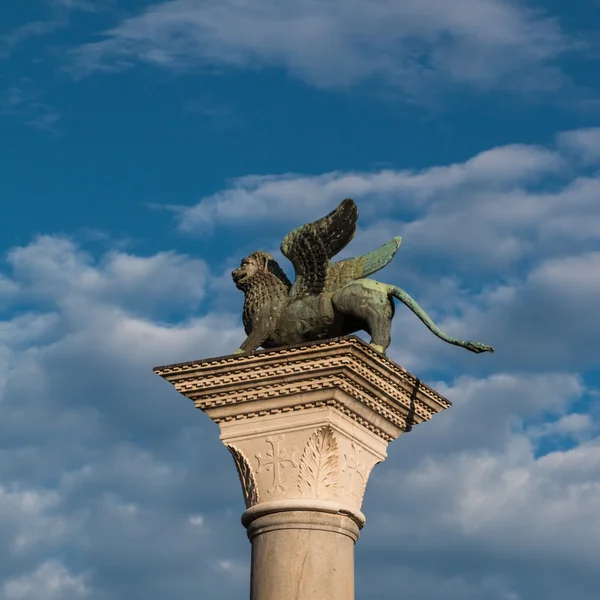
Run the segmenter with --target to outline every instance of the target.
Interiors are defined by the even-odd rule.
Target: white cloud
[[[98,5],[106,4],[107,0],[51,0],[51,2],[54,6],[71,10],[79,10],[93,12],[98,10]]]
[[[36,20],[38,21],[31,21],[19,26],[7,33],[0,35],[0,58],[8,58],[11,54],[14,48],[32,38],[44,36],[57,30],[66,24],[62,21],[58,20],[46,21]]]
[[[129,426],[149,432],[176,430],[176,420],[188,406],[182,403],[176,407],[173,420],[164,420],[164,404],[158,399],[165,390],[151,370],[154,365],[188,360],[190,356],[223,355],[238,347],[244,336],[235,314],[227,313],[194,316],[206,285],[207,270],[204,262],[174,253],[159,253],[146,258],[111,251],[98,261],[67,239],[47,236],[36,240],[27,246],[13,249],[7,256],[13,279],[20,285],[17,300],[37,303],[45,312],[21,314],[0,323],[0,369],[4,425],[15,434],[7,437],[7,444],[46,443],[58,435],[73,442],[83,436],[96,440],[105,435],[103,419],[114,420],[112,436],[120,436]],[[99,389],[119,384],[119,394],[108,393],[99,406],[97,393],[89,393],[89,380]],[[181,316],[178,323],[161,322],[162,316],[174,311]],[[132,396],[129,402],[119,400],[123,394]],[[125,464],[132,464],[132,457],[124,457]],[[47,420],[53,423],[52,430],[45,427]],[[118,472],[112,467],[112,480]],[[36,418],[28,418],[32,411]]]
[[[53,560],[43,563],[34,572],[24,576],[11,579],[4,583],[2,600],[73,600],[87,597],[88,590],[83,576],[74,576],[58,561]]]
[[[5,553],[18,557],[24,554],[36,553],[52,547],[64,540],[70,529],[68,522],[60,513],[60,496],[54,491],[35,489],[21,489],[16,485],[9,486],[0,486],[0,531],[2,536]]]
[[[585,391],[572,375],[505,375],[479,379],[462,378],[450,385],[435,386],[454,402],[453,407],[391,445],[389,459],[376,470],[369,485],[365,510],[371,530],[364,556],[377,549],[391,557],[385,566],[369,565],[371,575],[378,579],[376,572],[401,563],[403,568],[422,572],[425,583],[445,575],[470,582],[478,591],[466,589],[467,597],[504,598],[509,592],[523,598],[536,598],[548,587],[547,597],[556,600],[566,596],[587,600],[598,567],[600,519],[594,508],[600,500],[600,438],[572,447],[536,456],[537,439],[527,437],[522,423],[551,411],[565,414],[556,423],[581,420],[581,414],[571,413],[572,405]],[[582,587],[573,590],[569,584],[577,572]],[[547,574],[551,564],[555,566],[554,577]],[[421,588],[408,584],[408,593]]]
[[[520,184],[536,183],[543,175],[562,170],[563,157],[550,150],[533,146],[513,145],[486,150],[465,162],[444,167],[434,167],[421,171],[333,172],[317,176],[287,175],[248,176],[234,180],[228,189],[203,199],[194,206],[181,212],[178,220],[183,231],[203,230],[217,224],[229,224],[234,225],[249,221],[275,220],[290,221],[306,214],[307,209],[319,216],[327,204],[335,205],[344,197],[366,198],[369,202],[362,202],[361,212],[374,213],[382,204],[387,213],[399,203],[407,203],[411,208],[425,205],[440,195],[468,191],[473,188],[506,193]]]
[[[583,396],[586,390],[579,377],[569,373],[545,373],[537,374],[496,373],[484,378],[466,376],[460,377],[450,384],[441,381],[431,383],[438,391],[453,401],[453,409],[445,412],[424,427],[418,429],[413,439],[401,438],[402,443],[409,443],[413,451],[441,455],[487,452],[496,454],[504,450],[514,434],[518,436],[525,432],[526,423],[543,417],[546,422],[554,422],[569,414],[571,404]],[[420,433],[422,439],[416,439]]]
[[[359,234],[353,248],[368,250],[360,239],[381,241],[383,235],[403,235],[402,254],[417,252],[424,256],[453,256],[456,268],[502,271],[533,257],[559,255],[576,246],[581,249],[594,247],[600,225],[600,181],[597,176],[587,174],[578,156],[573,156],[565,146],[564,136],[559,136],[556,147],[513,145],[494,148],[480,153],[463,163],[428,168],[421,171],[335,172],[315,176],[289,175],[250,176],[234,180],[225,190],[200,200],[196,205],[179,211],[178,226],[184,232],[209,232],[216,227],[235,227],[248,222],[282,223],[281,238],[287,232],[283,224],[294,224],[318,217],[338,204],[342,198],[349,196],[357,200],[361,213]]]
[[[559,142],[567,151],[571,151],[578,155],[585,162],[591,164],[597,164],[600,160],[600,128],[588,128],[565,132],[558,137]]]
[[[433,368],[428,382],[453,401],[453,407],[391,444],[387,461],[375,470],[363,507],[369,520],[357,547],[358,595],[388,594],[402,575],[402,594],[497,600],[529,600],[533,598],[588,600],[597,588],[600,484],[600,458],[597,417],[587,403],[592,390],[580,372],[596,355],[598,290],[599,253],[592,233],[598,182],[560,137],[556,149],[517,145],[492,149],[463,163],[416,172],[338,173],[314,177],[254,177],[237,180],[239,200],[226,191],[202,202],[191,215],[209,227],[266,221],[276,244],[275,223],[283,230],[323,213],[357,190],[362,227],[351,250],[368,250],[391,234],[405,235],[402,251],[384,278],[416,289],[415,295],[451,334],[496,344],[497,354],[477,357],[436,340],[414,316],[398,316],[391,356],[423,378]],[[242,299],[232,286],[224,290],[221,264],[212,276],[205,262],[172,252],[145,256],[112,250],[97,258],[67,238],[48,235],[7,253],[4,302],[37,307],[0,322],[0,383],[3,387],[0,462],[0,539],[7,541],[0,562],[0,600],[44,598],[42,587],[55,598],[142,596],[146,598],[189,597],[201,587],[206,599],[239,597],[248,586],[249,545],[238,518],[244,507],[233,463],[218,439],[218,428],[150,371],[154,365],[231,353],[243,337],[237,313],[208,313],[199,300],[215,291]],[[515,252],[493,250],[507,236],[514,238]],[[430,245],[436,261],[422,259]],[[543,179],[552,178],[553,190],[541,186]],[[463,377],[448,375],[457,364]],[[177,324],[164,321],[175,310]],[[565,223],[581,223],[572,231]]]
[[[9,321],[0,321],[0,343],[9,344],[14,348],[18,348],[29,344],[42,338],[52,331],[57,322],[57,315],[54,313],[41,314],[32,312],[17,316]]]
[[[20,119],[26,124],[36,129],[48,131],[55,131],[60,117],[56,110],[41,99],[40,94],[30,82],[26,80],[21,81],[17,84],[4,89],[0,89],[0,115],[16,117]]]
[[[380,482],[379,493],[395,498],[404,495],[403,503],[423,507],[418,511],[437,525],[422,531],[421,541],[427,545],[434,543],[433,531],[438,530],[445,540],[444,544],[453,543],[478,546],[491,555],[498,551],[503,560],[534,561],[544,560],[563,561],[571,569],[581,566],[589,573],[597,566],[597,560],[590,555],[590,549],[597,549],[600,520],[594,508],[600,499],[600,478],[597,440],[574,450],[562,451],[536,459],[526,441],[515,436],[500,455],[488,453],[457,454],[419,462],[407,472],[390,468]],[[405,526],[407,535],[413,532],[419,521],[412,512],[413,526],[409,524],[407,515],[400,518],[388,535],[392,536]],[[577,471],[561,467],[564,461],[570,462]],[[382,515],[380,521],[390,527],[392,522]],[[434,499],[443,497],[446,501],[440,506]]]
[[[226,559],[221,559],[214,562],[213,566],[214,570],[221,574],[221,576],[226,575],[227,577],[237,579],[246,582],[250,575],[250,570],[245,560],[243,563],[236,560]]]
[[[53,236],[42,236],[26,247],[13,248],[7,255],[7,260],[21,286],[21,293],[54,300],[58,304],[65,307],[65,303],[79,303],[85,310],[85,298],[94,299],[94,306],[103,303],[123,308],[141,315],[150,312],[165,304],[196,308],[204,296],[208,266],[203,260],[191,258],[171,252],[163,252],[147,257],[136,256],[114,251],[107,253],[98,264],[91,255],[80,249],[69,239]]]
[[[214,493],[191,475],[231,461],[215,436],[211,445],[223,452],[215,463],[210,443],[197,452],[197,435],[210,426],[188,401],[182,400],[151,371],[153,365],[230,352],[243,338],[236,314],[193,316],[208,281],[205,263],[176,253],[160,253],[147,257],[110,251],[97,260],[67,238],[47,236],[7,252],[12,301],[38,305],[44,310],[17,315],[0,322],[0,384],[2,388],[2,447],[0,454],[0,521],[0,600],[97,598],[134,589],[145,596],[188,595],[202,583],[209,591],[218,585],[218,579],[202,556],[215,526],[227,528],[229,521],[207,506],[201,528],[192,528],[188,518]],[[211,548],[238,561],[239,548],[227,540],[211,542]],[[177,325],[162,323],[157,315],[179,310],[183,317]],[[73,556],[91,567],[84,580],[72,563]],[[237,480],[225,476],[217,491],[235,490]],[[142,571],[156,574],[148,585],[138,580]],[[65,555],[72,558],[61,564],[55,561]]]
[[[397,590],[401,581],[402,592],[406,597],[418,599],[424,598],[431,599],[444,598],[454,600],[523,600],[521,596],[512,591],[510,585],[505,578],[499,576],[475,577],[469,573],[462,576],[451,573],[434,573],[424,564],[409,567],[403,564],[398,564],[392,557],[385,560],[381,560],[379,565],[370,565],[370,572],[364,573],[365,569],[360,569],[357,581],[357,599],[397,597],[397,593],[390,596],[389,590]]]
[[[594,275],[600,271],[600,252],[584,252],[577,255],[552,258],[538,262],[523,280],[515,280],[510,293],[490,293],[478,307],[465,307],[461,318],[488,339],[492,339],[503,356],[503,363],[517,369],[519,365],[526,365],[530,368],[562,369],[581,368],[593,368],[598,365],[597,339],[600,335],[600,323],[596,316],[600,298],[600,279]],[[456,319],[447,329],[461,326],[460,320]]]
[[[590,414],[583,414],[573,413],[564,416],[555,422],[548,422],[536,427],[527,428],[527,435],[532,438],[567,437],[580,441],[585,439],[596,426]]]
[[[124,503],[113,497],[107,498],[108,506],[114,506],[121,507],[125,513],[131,514],[137,511],[136,503],[141,501],[145,494],[153,492],[157,494],[166,492],[180,483],[181,474],[175,465],[159,460],[150,452],[134,445],[117,442],[94,458],[94,462],[87,462],[83,467],[66,472],[61,479],[61,488],[65,494],[72,493],[92,482],[96,485],[108,489],[118,487],[122,494],[131,498],[136,498],[134,502]]]
[[[561,299],[570,302],[583,302],[583,304],[595,305],[596,300],[600,298],[600,281],[595,275],[600,272],[600,252],[591,252],[572,256],[567,256],[544,261],[528,278],[533,285],[539,286],[549,293],[552,287],[553,294],[560,294]],[[575,308],[582,308],[581,304]]]
[[[434,84],[465,84],[480,89],[507,88],[523,90],[553,89],[561,84],[561,75],[551,64],[571,43],[556,20],[539,10],[531,10],[512,0],[455,0],[451,4],[442,0],[376,1],[360,0],[320,2],[301,0],[274,3],[263,0],[238,2],[234,0],[170,0],[147,8],[141,13],[125,20],[104,34],[104,39],[81,47],[75,56],[79,72],[122,70],[140,62],[174,70],[220,66],[239,68],[283,67],[292,75],[319,87],[339,87],[376,79],[400,88],[409,94],[422,94]]]
[[[2,274],[0,274],[0,300],[5,300],[7,299],[18,290],[17,284]]]

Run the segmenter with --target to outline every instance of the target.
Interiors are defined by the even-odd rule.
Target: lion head
[[[258,281],[266,282],[267,279],[271,279],[271,283],[276,283],[285,286],[286,294],[291,286],[291,283],[281,268],[272,256],[268,252],[257,251],[242,260],[239,268],[232,271],[232,278],[237,288],[246,291],[255,283]]]

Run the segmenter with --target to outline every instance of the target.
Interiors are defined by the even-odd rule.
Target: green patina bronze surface
[[[250,254],[232,274],[236,286],[245,293],[243,324],[248,337],[237,352],[251,352],[259,347],[270,348],[348,335],[360,331],[367,331],[371,337],[371,346],[384,354],[391,341],[391,325],[395,310],[393,298],[400,300],[440,339],[476,353],[493,352],[493,348],[482,343],[455,339],[441,331],[415,300],[397,286],[382,283],[367,278],[387,265],[395,255],[401,243],[401,237],[394,238],[369,254],[332,263],[331,259],[352,240],[359,215],[354,200],[346,199],[333,211],[319,220],[302,226],[287,234],[281,243],[281,252],[294,264],[295,278],[293,285],[271,255],[261,251]]]

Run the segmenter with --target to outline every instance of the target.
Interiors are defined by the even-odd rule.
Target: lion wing
[[[311,223],[306,224],[294,230],[286,235],[281,244],[281,253],[292,262],[295,270],[295,279],[288,296],[318,295],[325,290],[331,258],[341,251],[352,239],[355,233],[358,216],[356,204],[350,199],[344,199],[339,206],[327,215]]]
[[[332,292],[355,280],[368,277],[386,266],[392,260],[401,244],[402,238],[398,236],[367,254],[357,257],[346,259],[329,265],[324,291],[328,292]]]

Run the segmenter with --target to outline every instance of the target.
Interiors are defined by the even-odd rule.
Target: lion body
[[[371,335],[373,345],[385,349],[389,344],[392,317],[394,313],[394,304],[382,283],[380,289],[374,289],[370,284],[379,282],[370,281],[366,286],[360,279],[332,293],[326,293],[316,296],[306,296],[292,300],[283,307],[275,329],[262,346],[268,348],[345,336],[364,330]]]
[[[367,279],[356,280],[332,292],[294,297],[288,296],[288,288],[280,278],[249,257],[238,271],[238,277],[248,273],[238,285],[245,293],[243,321],[247,339],[242,346],[242,351],[251,351],[259,347],[272,348],[348,335],[363,330],[371,335],[373,345],[383,351],[389,344],[392,318],[394,314],[394,306],[390,291],[391,286]]]
[[[251,352],[259,347],[272,348],[344,336],[363,330],[371,335],[370,344],[383,354],[391,342],[391,326],[395,311],[394,298],[399,299],[439,338],[451,344],[465,348],[473,352],[494,352],[492,347],[476,342],[458,340],[442,332],[419,305],[408,294],[398,287],[366,278],[359,278],[342,285],[337,289],[317,294],[294,295],[289,280],[271,256],[263,252],[256,252],[243,260],[241,266],[232,273],[237,287],[245,293],[243,322],[247,337],[237,352]]]

